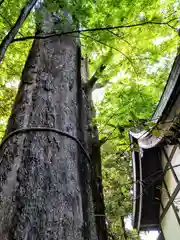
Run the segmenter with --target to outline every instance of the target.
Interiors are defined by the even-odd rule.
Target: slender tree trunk
[[[92,170],[92,175],[91,179],[92,183],[92,191],[94,203],[96,220],[96,224],[98,233],[98,239],[101,240],[106,240],[108,239],[106,223],[105,211],[104,198],[103,192],[102,175],[101,156],[100,146],[100,142],[98,138],[98,131],[96,125],[93,130],[94,132],[95,138],[93,142],[92,140],[92,149],[91,156],[93,169]]]
[[[90,170],[91,178],[91,184],[93,201],[96,223],[96,228],[98,236],[98,240],[107,240],[108,237],[106,225],[105,208],[104,201],[102,181],[101,155],[100,150],[100,142],[98,136],[98,131],[97,126],[92,126],[92,121],[96,114],[95,111],[92,100],[92,92],[93,84],[96,82],[92,83],[94,80],[91,79],[91,84],[88,84],[88,68],[87,59],[85,59],[85,63],[83,67],[83,75],[84,77],[83,82],[85,87],[83,92],[84,100],[84,105],[86,109],[86,115],[84,127],[86,129],[85,133],[85,137],[87,145],[89,145],[87,147],[91,157],[91,172]]]
[[[29,2],[28,0],[24,8],[22,9],[20,14],[16,22],[9,32],[8,33],[4,38],[0,45],[0,63],[1,63],[4,57],[5,53],[7,49],[11,43],[12,41],[15,37],[22,25],[28,16],[30,12],[35,5],[37,1],[38,0],[30,0]],[[3,2],[3,0],[0,4],[0,6]]]
[[[92,206],[88,161],[75,141],[69,138],[53,132],[34,132],[20,133],[10,138],[4,145],[0,155],[1,160],[0,165],[0,240],[34,240],[38,239],[43,240],[82,240],[96,240],[97,238],[95,227],[95,221]],[[81,108],[83,108],[81,92],[80,67],[80,46],[74,37],[70,36],[55,37],[44,40],[35,40],[26,63],[23,73],[19,89],[8,125],[6,135],[16,129],[34,127],[41,127],[56,128],[72,135],[83,141],[84,137],[82,122]]]

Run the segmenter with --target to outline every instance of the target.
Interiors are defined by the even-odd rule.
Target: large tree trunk
[[[89,171],[88,160],[77,143],[68,137],[52,132],[33,132],[19,133],[10,138],[4,145],[0,153],[0,240],[34,240],[38,239],[77,240],[85,239],[93,240],[97,239],[94,216],[92,208],[92,204],[88,173]],[[35,40],[26,63],[23,73],[19,89],[8,125],[6,135],[16,129],[34,127],[41,127],[56,128],[72,135],[83,141],[84,137],[81,111],[83,106],[80,102],[82,98],[80,75],[80,47],[76,38],[69,36],[64,36],[60,37],[54,37],[44,40]]]

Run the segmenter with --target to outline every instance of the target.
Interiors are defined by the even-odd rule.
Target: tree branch
[[[91,32],[107,30],[117,29],[126,28],[140,27],[146,25],[166,25],[168,26],[170,22],[177,20],[177,18],[174,18],[166,22],[157,22],[149,21],[141,23],[126,25],[112,26],[96,28],[88,29],[84,29],[71,31],[65,32],[57,33],[46,35],[41,36],[39,35],[32,36],[28,36],[20,38],[13,39],[12,43],[13,42],[22,41],[36,39],[46,39],[55,36],[59,36],[71,34],[76,33]]]
[[[106,85],[107,84],[111,81],[107,80],[103,83],[100,83],[96,82],[93,88],[93,90],[99,89],[105,87]]]
[[[0,62],[2,62],[3,58],[8,47],[11,43],[15,37],[23,23],[28,16],[30,12],[34,6],[36,4],[37,0],[30,0],[23,9],[22,9],[20,14],[16,22],[9,32],[5,37],[0,45]]]
[[[121,220],[123,231],[124,239],[127,240],[128,238],[125,227],[124,221],[124,217],[123,216],[119,217],[121,218]]]
[[[82,35],[91,39],[105,46],[118,52],[122,55],[128,60],[131,65],[133,69],[135,74],[136,74],[136,75],[138,79],[138,72],[136,70],[134,65],[132,61],[128,56],[118,49],[114,47],[110,46],[107,44],[103,42],[92,37],[88,35],[82,34]]]
[[[86,91],[91,90],[92,90],[93,87],[93,91],[94,90],[98,88],[104,87],[109,81],[110,80],[107,80],[103,83],[97,83],[97,82],[105,69],[108,63],[108,62],[112,55],[111,50],[107,52],[102,58],[100,63],[95,72],[92,76],[87,82],[84,87]],[[95,40],[96,42],[96,39],[92,39]],[[98,39],[97,41],[99,42]]]
[[[128,44],[133,50],[136,49],[140,51],[140,49],[133,45],[128,41],[125,39],[125,37],[118,36],[120,35],[110,30],[107,31],[110,33],[119,39],[119,40],[124,42]]]
[[[13,24],[5,17],[0,13],[0,15],[2,18],[2,19],[6,21],[6,22],[9,26],[11,29],[13,26]],[[24,36],[20,31],[19,33],[23,38]]]
[[[94,85],[97,81],[98,79],[98,75],[102,73],[106,67],[105,65],[101,64],[100,66],[96,71],[91,78],[86,84],[86,88],[88,89],[92,89]]]
[[[127,44],[131,46],[131,45],[127,40],[122,37],[121,37],[116,33],[115,33],[112,31],[108,29],[107,31],[112,34],[118,38],[122,41],[126,42]]]
[[[2,5],[5,0],[1,0],[0,3],[0,7]]]

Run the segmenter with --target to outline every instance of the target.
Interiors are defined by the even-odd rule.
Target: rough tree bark
[[[97,240],[94,215],[92,205],[89,176],[89,168],[87,159],[77,144],[71,139],[52,132],[44,132],[35,132],[19,133],[8,140],[4,145],[0,153],[0,240],[44,240],[48,239],[69,240]],[[31,127],[41,127],[56,128],[72,135],[83,141],[84,137],[83,128],[84,127],[82,111],[83,111],[82,96],[80,74],[80,47],[78,42],[72,35],[59,37],[55,36],[48,39],[35,40],[29,55],[23,72],[21,81],[11,116],[8,123],[6,135],[11,132],[17,129]],[[51,24],[48,25],[47,14],[45,24],[47,30],[48,26],[52,26],[52,18],[48,17]]]
[[[92,173],[91,177],[92,187],[92,191],[95,208],[95,212],[96,220],[97,232],[99,229],[99,235],[98,233],[99,240],[106,240],[108,239],[106,221],[105,212],[104,197],[103,192],[102,175],[101,156],[100,145],[101,147],[100,142],[98,138],[98,133],[96,125],[93,130],[96,137],[97,138],[93,139],[92,150],[91,154],[92,164]]]
[[[83,81],[84,85],[83,92],[83,98],[84,104],[86,111],[86,117],[84,118],[85,140],[88,146],[86,146],[91,157],[91,171],[90,169],[91,177],[91,184],[93,201],[96,223],[96,228],[98,235],[98,240],[107,240],[108,237],[106,224],[105,209],[103,191],[102,179],[101,156],[100,148],[101,146],[98,136],[98,130],[96,125],[92,127],[92,121],[96,114],[94,106],[92,100],[92,92],[95,82],[96,84],[97,78],[95,74],[92,79],[88,80],[88,62],[87,58],[84,59],[83,74]]]

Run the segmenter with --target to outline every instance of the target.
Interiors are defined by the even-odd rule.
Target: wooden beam
[[[179,182],[170,198],[169,201],[166,206],[163,212],[160,217],[160,221],[161,223],[163,219],[170,207],[171,205],[172,207],[173,202],[180,190],[180,182]]]

